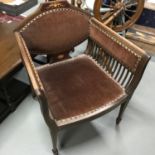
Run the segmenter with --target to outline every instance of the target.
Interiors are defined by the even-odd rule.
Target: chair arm
[[[111,29],[94,18],[91,18],[89,22],[90,22],[90,29],[89,36],[92,41],[91,43],[95,47],[93,47],[91,52],[94,53],[93,56],[103,67],[108,72],[109,72],[114,79],[126,88],[127,93],[132,93],[137,86],[141,78],[147,64],[150,58],[145,52],[145,51],[141,49],[118,34]],[[97,57],[96,55],[97,52]]]
[[[124,65],[129,68],[133,71],[135,71],[140,60],[143,56],[148,56],[144,51],[118,34],[111,29],[94,18],[91,18],[90,21],[90,38],[93,40],[105,50],[111,55],[114,57]]]
[[[28,73],[28,75],[30,79],[32,87],[35,92],[36,95],[39,96],[41,95],[41,90],[44,90],[41,82],[38,75],[37,71],[36,71],[30,55],[28,51],[28,47],[27,49],[25,42],[20,34],[21,33],[15,32],[16,39],[19,46],[21,52],[20,52],[22,60]]]

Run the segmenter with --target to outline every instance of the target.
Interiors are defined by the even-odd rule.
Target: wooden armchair
[[[40,103],[42,113],[50,131],[53,142],[53,150],[54,154],[58,154],[57,147],[57,139],[58,131],[63,128],[69,126],[92,120],[112,110],[120,105],[120,111],[116,123],[120,122],[123,113],[131,97],[141,78],[145,68],[149,60],[149,56],[142,50],[117,34],[112,30],[87,14],[81,10],[69,4],[65,1],[60,1],[58,2],[50,2],[42,4],[38,10],[16,29],[15,33],[21,52],[21,56],[27,70],[33,90]],[[31,58],[31,54],[46,54],[56,58],[58,62],[50,64],[50,63],[39,67],[35,67]],[[69,57],[69,53],[74,47],[82,42],[88,38],[88,46],[84,53],[76,57],[72,58]]]

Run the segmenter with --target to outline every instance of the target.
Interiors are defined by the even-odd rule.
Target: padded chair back
[[[89,33],[89,15],[88,15],[81,10],[72,6],[65,1],[60,1],[59,3],[51,2],[42,4],[37,13],[36,13],[30,17],[24,22],[20,31],[21,34],[25,41],[27,45],[29,50],[34,54],[57,54],[69,51],[74,47],[85,40],[88,37]]]

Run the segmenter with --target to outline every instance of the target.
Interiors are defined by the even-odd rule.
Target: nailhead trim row
[[[102,29],[98,26],[96,25],[90,20],[90,24],[102,33],[104,33],[104,35],[105,35],[111,39],[125,49],[135,56],[137,57],[137,62],[135,63],[134,70],[135,71],[138,65],[138,64],[141,60],[141,56],[138,55],[132,50],[124,44],[118,40],[114,37],[109,34],[109,33]]]
[[[90,111],[82,114],[78,115],[68,118],[60,120],[56,120],[56,124],[57,122],[58,126],[62,126],[66,124],[72,123],[76,121],[81,121],[79,120],[85,119],[100,113],[104,111],[109,108],[115,103],[122,97],[126,95],[127,94],[123,93],[114,100],[113,100],[105,105]]]
[[[51,9],[53,10],[46,11],[40,14],[28,22],[20,31],[20,33],[24,32],[30,25],[40,18],[46,15],[57,12],[71,12],[76,13],[80,15],[85,16],[83,17],[88,19],[86,16],[86,15],[79,11],[68,8],[57,8],[55,9]]]

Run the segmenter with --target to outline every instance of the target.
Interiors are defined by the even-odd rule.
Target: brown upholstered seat
[[[122,37],[109,28],[98,21],[85,12],[69,4],[65,1],[53,1],[41,5],[39,9],[22,24],[17,28],[16,33],[17,40],[21,51],[21,55],[29,76],[32,90],[40,103],[43,116],[50,130],[53,144],[53,151],[55,155],[58,155],[57,144],[58,131],[63,128],[73,125],[92,120],[112,110],[121,104],[120,109],[116,122],[118,125],[121,120],[123,114],[134,91],[139,83],[150,57],[145,52]],[[47,64],[37,68],[35,67],[31,57],[32,54],[47,54],[51,60],[59,61],[52,64]],[[83,54],[74,58],[70,58],[69,51],[87,39],[88,41],[87,47]]]
[[[54,64],[46,65],[38,69],[38,73],[45,89],[46,94],[49,105],[50,110],[55,119],[60,122],[64,119],[69,119],[74,118],[74,121],[85,118],[80,116],[87,116],[86,114],[94,115],[97,113],[101,113],[115,104],[118,104],[118,100],[120,101],[125,95],[124,89],[109,76],[90,56],[84,55],[79,55],[81,56],[64,61]]]

